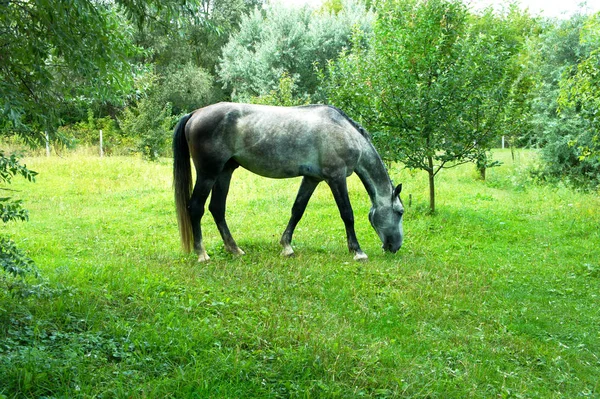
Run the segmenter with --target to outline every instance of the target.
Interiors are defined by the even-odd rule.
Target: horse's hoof
[[[233,255],[238,256],[242,256],[246,254],[242,249],[238,247],[236,250],[232,251],[231,251]]]
[[[209,255],[205,252],[204,252],[200,254],[199,253],[198,262],[205,262],[209,260],[211,260],[210,259]]]
[[[361,252],[357,253],[356,253],[353,259],[356,261],[365,261],[369,258],[368,257],[365,253]]]
[[[245,252],[240,248],[236,246],[237,247],[228,247],[226,246],[225,248],[227,252],[228,252],[235,256],[240,256],[245,255]]]
[[[281,256],[286,257],[290,257],[294,256],[294,252],[293,248],[289,245],[285,245],[281,252]]]

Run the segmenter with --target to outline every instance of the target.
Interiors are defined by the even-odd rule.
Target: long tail
[[[174,159],[173,166],[173,181],[178,224],[183,249],[189,253],[191,250],[191,244],[193,240],[192,226],[187,207],[191,195],[192,187],[192,177],[189,147],[185,135],[185,126],[192,115],[191,113],[181,118],[174,130],[173,145],[173,155]]]

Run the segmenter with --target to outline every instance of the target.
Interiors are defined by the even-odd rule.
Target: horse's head
[[[384,250],[394,253],[398,251],[402,245],[403,239],[403,228],[402,224],[403,220],[404,208],[399,196],[403,184],[399,184],[394,190],[389,202],[387,201],[372,208],[369,214],[369,219],[373,227],[382,241]]]

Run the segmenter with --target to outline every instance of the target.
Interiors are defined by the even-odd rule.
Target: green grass
[[[327,186],[319,186],[293,239],[297,257],[281,259],[278,241],[286,224],[299,180],[267,180],[238,169],[233,179],[227,216],[233,235],[248,255],[237,259],[226,253],[209,213],[202,224],[211,261],[201,265],[180,250],[172,196],[170,162],[149,163],[133,158],[79,156],[25,159],[28,166],[41,173],[35,184],[15,180],[14,186],[30,211],[30,222],[8,225],[8,233],[34,258],[46,283],[26,299],[0,292],[0,398],[77,397],[86,398],[173,397],[248,398],[252,397],[351,398],[553,398],[600,397],[600,199],[597,193],[585,194],[559,186],[537,186],[528,180],[526,168],[534,153],[521,152],[513,163],[508,152],[496,152],[505,165],[489,170],[487,182],[476,180],[472,165],[441,172],[437,181],[438,215],[428,216],[426,175],[393,169],[393,180],[403,182],[405,206],[411,193],[413,202],[405,214],[405,245],[396,255],[384,254],[366,216],[370,206],[366,192],[354,176],[349,180],[358,238],[370,261],[355,263],[346,248],[344,228]]]

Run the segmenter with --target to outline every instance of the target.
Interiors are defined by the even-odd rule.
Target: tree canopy
[[[374,16],[358,1],[345,1],[337,13],[326,10],[315,12],[308,8],[286,8],[282,6],[269,6],[264,12],[257,9],[242,19],[239,32],[231,36],[229,42],[223,47],[223,54],[219,64],[219,78],[232,93],[233,98],[247,101],[253,96],[265,95],[278,87],[280,79],[286,75],[293,80],[300,95],[309,96],[318,101],[325,101],[325,98],[314,98],[318,90],[318,81],[315,66],[324,67],[328,60],[335,59],[342,49],[349,46],[352,28],[369,33]]]
[[[82,0],[40,1],[10,1],[0,3],[0,29],[3,33],[0,39],[0,110],[0,129],[6,131],[21,132],[23,136],[30,139],[43,130],[54,131],[60,123],[61,107],[71,102],[84,103],[95,101],[114,101],[128,91],[133,81],[133,75],[129,60],[137,50],[131,40],[131,28],[123,23],[116,10],[101,3]]]
[[[427,171],[430,184],[430,209],[435,211],[434,177],[444,168],[478,160],[496,138],[509,93],[516,75],[512,70],[511,58],[519,52],[519,45],[512,40],[509,24],[489,11],[481,16],[471,16],[463,2],[450,0],[416,1],[390,1],[382,3],[373,36],[366,49],[355,46],[353,51],[345,53],[330,69],[330,98],[333,103],[349,110],[366,124],[372,132],[377,146],[387,160],[403,162],[407,167]]]

